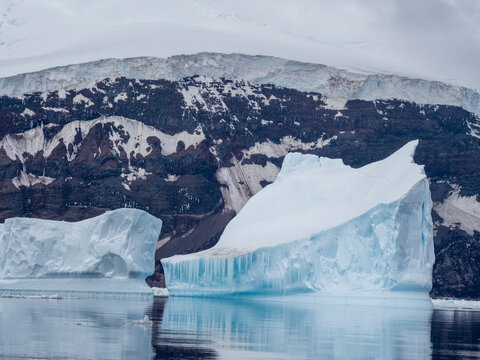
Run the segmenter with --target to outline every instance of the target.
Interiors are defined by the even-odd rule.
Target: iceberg
[[[10,218],[0,225],[0,292],[12,294],[36,294],[40,293],[55,294],[75,293],[98,294],[102,293],[119,294],[154,294],[143,279],[154,272],[154,258],[156,243],[161,230],[162,221],[143,211],[134,209],[118,209],[87,220],[76,222],[70,222],[25,218]]]
[[[308,291],[337,295],[402,293],[427,295],[432,285],[431,279],[434,256],[431,210],[432,204],[428,183],[422,166],[414,163],[413,158],[418,141],[412,141],[387,158],[360,168],[354,168],[344,165],[342,160],[292,153],[287,154],[277,179],[251,198],[235,218],[230,222],[216,245],[205,251],[162,259],[167,287],[171,295],[202,296],[255,293],[281,294]]]

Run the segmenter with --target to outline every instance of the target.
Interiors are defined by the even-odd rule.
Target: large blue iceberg
[[[338,295],[401,293],[427,294],[431,288],[431,277],[434,258],[431,211],[432,205],[428,182],[422,166],[414,163],[413,158],[418,141],[412,141],[386,159],[355,169],[343,164],[342,160],[292,153],[287,155],[275,182],[254,195],[234,219],[229,223],[219,241],[213,248],[193,254],[173,256],[162,260],[167,287],[172,295],[194,295],[207,296],[248,293],[286,293],[308,291]]]
[[[61,293],[96,293],[129,294],[140,293],[153,294],[143,280],[154,271],[154,257],[156,244],[162,225],[162,221],[141,210],[131,209],[118,209],[87,220],[72,223],[68,222],[25,218],[13,218],[0,225],[0,293],[16,294]]]

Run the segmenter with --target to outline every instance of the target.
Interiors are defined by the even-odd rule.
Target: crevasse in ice
[[[143,279],[154,272],[154,257],[156,244],[162,225],[162,221],[141,210],[131,209],[118,209],[84,221],[70,222],[23,218],[10,218],[0,225],[0,292],[18,293],[59,292],[91,291],[100,292],[150,292]]]
[[[414,163],[413,158],[418,141],[412,141],[387,158],[356,169],[344,165],[342,160],[292,153],[287,155],[276,181],[252,197],[236,217],[229,223],[219,241],[212,249],[193,254],[173,256],[162,260],[167,287],[172,295],[213,295],[247,293],[285,293],[299,291],[310,291],[339,295],[383,293],[392,291],[426,293],[431,289],[431,276],[434,259],[431,210],[432,204],[428,183],[422,166]]]

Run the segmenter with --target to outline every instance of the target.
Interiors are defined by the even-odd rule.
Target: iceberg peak
[[[315,155],[298,153],[299,152],[292,152],[294,153],[289,153],[285,156],[278,178],[279,179],[283,177],[288,176],[294,173],[299,172],[305,173],[313,170],[317,170],[321,168],[332,168],[345,166],[342,159],[332,159],[324,157],[319,157]]]
[[[309,236],[313,233],[335,227],[361,215],[381,203],[391,203],[400,199],[418,182],[427,179],[422,166],[414,163],[413,157],[418,141],[411,141],[386,159],[372,163],[360,168],[354,168],[344,165],[342,159],[332,159],[297,153],[291,153],[286,156],[277,181],[253,196],[236,217],[227,226],[216,247],[234,248],[248,251],[263,246],[273,246]],[[256,214],[250,218],[247,214]],[[311,214],[316,214],[313,219]]]
[[[417,139],[418,140],[413,140],[409,142],[403,146],[398,150],[388,157],[387,159],[390,159],[390,161],[400,161],[413,164],[416,166],[421,167],[423,172],[423,165],[421,165],[415,164],[414,160],[414,156],[417,148],[419,144],[419,140]]]
[[[229,223],[217,244],[211,249],[193,254],[177,256],[161,260],[165,270],[167,287],[172,295],[212,295],[248,292],[267,292],[314,291],[332,294],[373,293],[404,290],[428,293],[431,287],[431,273],[434,260],[431,212],[432,204],[428,183],[422,166],[414,163],[413,158],[418,141],[412,141],[387,158],[356,169],[345,165],[342,161],[295,153],[287,155],[277,180],[252,197],[236,217]]]

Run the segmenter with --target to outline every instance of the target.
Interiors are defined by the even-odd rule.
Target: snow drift
[[[125,287],[125,279],[132,284],[138,279],[135,291],[140,290],[150,292],[144,281],[145,277],[154,272],[154,261],[155,247],[162,225],[162,221],[142,211],[134,209],[118,209],[87,220],[73,223],[58,221],[24,218],[7,219],[0,227],[0,291],[9,290],[23,292],[32,290],[39,291],[45,290],[50,292],[68,289],[73,292],[77,290],[86,291],[104,291],[114,292]]]
[[[286,156],[276,181],[252,197],[236,217],[229,223],[219,241],[212,249],[193,254],[173,256],[162,260],[167,287],[172,295],[212,295],[246,293],[284,293],[298,291],[313,291],[338,295],[383,293],[391,291],[402,291],[426,293],[431,289],[431,277],[434,258],[431,211],[432,205],[428,183],[422,166],[414,163],[413,157],[418,141],[412,141],[387,158],[357,169],[344,165],[342,160],[292,153]]]

